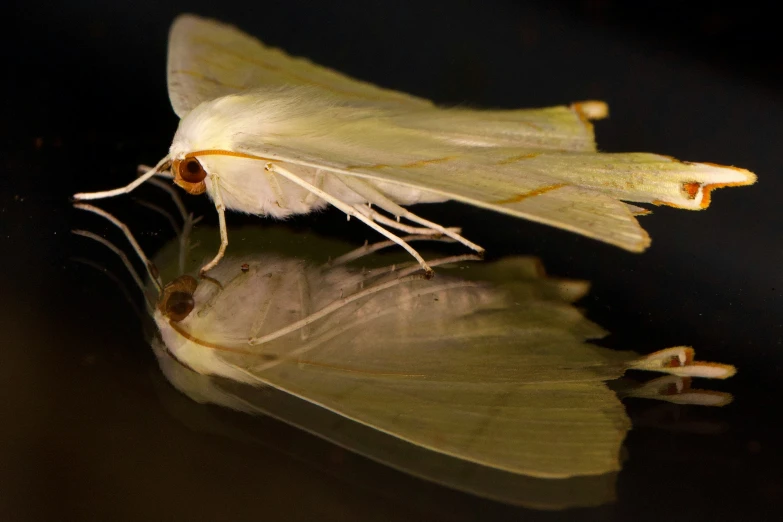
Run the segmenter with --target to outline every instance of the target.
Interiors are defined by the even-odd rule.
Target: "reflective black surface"
[[[759,35],[740,25],[733,37],[749,34],[742,56],[680,36],[691,28],[670,9],[671,28],[660,18],[623,23],[606,4],[607,23],[592,9],[498,1],[487,3],[345,3],[321,8],[306,2],[236,4],[78,3],[53,7],[13,5],[2,51],[9,76],[3,83],[0,243],[2,275],[2,414],[0,515],[17,520],[221,520],[514,519],[549,520],[776,520],[783,510],[778,402],[781,392],[781,204],[783,181],[778,153],[783,117],[775,40],[764,40],[765,14],[746,7],[742,16],[758,20]],[[701,358],[738,365],[738,376],[709,386],[734,393],[735,403],[717,410],[629,399],[626,404],[634,425],[625,442],[626,461],[617,479],[617,503],[595,508],[551,513],[511,507],[448,490],[385,468],[276,421],[198,405],[169,386],[161,374],[138,317],[124,295],[103,273],[73,261],[76,256],[104,265],[128,286],[132,285],[118,261],[99,246],[71,237],[70,228],[86,228],[118,240],[114,228],[72,210],[67,197],[73,192],[109,188],[131,180],[137,163],[156,161],[167,149],[177,121],[167,102],[164,70],[167,27],[175,14],[188,10],[231,22],[271,44],[376,83],[431,98],[440,103],[498,107],[543,106],[590,98],[608,100],[612,118],[597,125],[598,146],[605,151],[655,151],[684,159],[742,166],[759,174],[757,186],[716,192],[710,210],[694,213],[659,207],[642,221],[654,240],[650,251],[638,256],[563,232],[454,204],[418,208],[419,213],[447,225],[461,225],[466,236],[487,247],[490,260],[514,254],[539,256],[551,275],[592,281],[592,290],[580,303],[588,317],[611,332],[601,345],[646,352],[681,343],[695,346]],[[371,232],[334,210],[285,222],[305,243],[316,234],[361,245]],[[132,225],[144,250],[157,251],[172,237],[171,226],[158,215],[125,198],[102,205]],[[186,198],[189,207],[214,226],[215,214],[204,198]],[[133,195],[165,207],[170,200],[152,187]],[[268,227],[267,221],[230,214],[230,223]]]

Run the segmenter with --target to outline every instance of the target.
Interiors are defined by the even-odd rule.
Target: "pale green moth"
[[[152,342],[164,372],[176,387],[200,402],[212,402],[243,411],[263,414],[265,406],[231,392],[220,379],[252,387],[270,387],[412,446],[432,452],[488,470],[540,478],[564,478],[605,474],[620,470],[619,449],[630,425],[617,395],[604,382],[619,377],[629,368],[665,372],[671,377],[650,382],[624,394],[693,404],[722,405],[731,400],[728,394],[689,389],[690,377],[725,378],[734,374],[732,366],[694,361],[692,348],[672,347],[646,356],[600,348],[585,341],[606,334],[570,304],[588,291],[587,282],[546,278],[537,259],[514,257],[491,263],[461,263],[461,256],[430,260],[439,270],[439,277],[427,280],[414,262],[390,264],[370,246],[345,254],[343,244],[310,237],[305,248],[323,257],[322,261],[274,252],[276,245],[290,245],[297,239],[293,232],[250,229],[235,231],[244,239],[206,278],[194,278],[203,259],[210,257],[214,230],[207,228],[173,242],[156,259],[157,270],[149,271],[157,296],[148,306],[161,335]],[[289,418],[284,410],[273,415],[387,464],[434,480],[433,471],[424,472],[403,455],[348,438],[335,423],[314,425],[303,417]],[[87,204],[76,206],[100,214],[121,227],[147,267],[153,264],[141,253],[127,228],[107,213]],[[441,472],[436,479],[445,482],[460,481]],[[483,495],[491,495],[491,487],[484,485]],[[197,379],[192,373],[219,380]]]
[[[590,120],[607,116],[606,104],[592,101],[542,109],[518,110],[440,109],[427,100],[371,85],[274,49],[228,25],[191,15],[180,15],[171,27],[168,63],[168,90],[174,110],[181,119],[168,155],[131,184],[111,191],[75,194],[77,200],[99,199],[129,192],[154,175],[171,175],[176,183],[192,194],[208,193],[219,213],[221,244],[217,255],[202,267],[202,273],[216,266],[228,246],[224,209],[277,217],[306,213],[331,204],[405,248],[429,274],[431,269],[413,247],[388,229],[414,234],[446,235],[481,253],[484,249],[459,235],[457,229],[445,228],[412,213],[402,207],[416,203],[454,200],[565,229],[639,253],[651,243],[635,216],[649,211],[622,201],[653,203],[694,210],[708,207],[711,188],[752,184],[756,176],[744,169],[678,161],[670,157],[646,153],[597,153]]]

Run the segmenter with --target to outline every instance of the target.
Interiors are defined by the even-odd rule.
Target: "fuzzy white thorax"
[[[352,137],[363,133],[368,125],[385,115],[382,110],[347,106],[323,96],[315,96],[306,88],[258,90],[224,97],[202,103],[182,119],[170,149],[172,160],[183,160],[188,153],[207,150],[253,153],[262,157],[265,144],[297,150],[297,145],[307,143],[308,147],[338,143],[345,147],[352,147]],[[203,155],[198,158],[207,173],[207,193],[214,197],[214,183],[217,178],[226,208],[242,212],[283,218],[293,214],[305,213],[325,207],[323,200],[310,197],[307,190],[286,179],[265,172],[266,161],[225,155]],[[366,199],[347,187],[327,171],[322,171],[322,180],[317,180],[318,168],[290,163],[278,158],[270,158],[309,183],[315,185],[348,204],[367,203]],[[396,203],[407,205],[419,202],[438,202],[447,199],[423,191],[382,181],[366,181]],[[384,138],[391,140],[407,139],[403,132],[397,133],[392,130]],[[362,151],[357,149],[357,161],[363,160]]]

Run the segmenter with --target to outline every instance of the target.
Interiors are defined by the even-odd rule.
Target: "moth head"
[[[174,182],[189,193],[195,195],[203,194],[206,190],[206,185],[205,181],[207,173],[202,164],[196,156],[187,157],[187,156],[181,159],[176,159],[172,161],[172,169],[174,176]]]
[[[184,274],[166,285],[161,294],[158,304],[158,308],[163,315],[173,322],[179,322],[187,318],[195,306],[195,301],[193,295],[198,285],[197,280],[191,276]]]

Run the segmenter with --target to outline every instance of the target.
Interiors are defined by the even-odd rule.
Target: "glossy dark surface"
[[[18,520],[474,520],[777,520],[783,512],[779,416],[783,326],[783,244],[780,232],[783,179],[779,150],[783,127],[779,56],[764,11],[687,13],[679,18],[671,6],[648,3],[633,16],[606,3],[577,9],[555,4],[421,2],[346,3],[316,9],[310,2],[166,4],[149,2],[75,3],[55,7],[12,5],[2,50],[7,77],[2,85],[0,216],[2,357],[0,427],[0,518]],[[171,388],[160,373],[137,316],[118,287],[99,272],[72,261],[76,256],[104,265],[130,286],[120,264],[100,247],[70,235],[70,228],[85,228],[119,238],[112,227],[71,209],[68,197],[73,192],[112,188],[133,178],[136,163],[153,163],[166,152],[177,123],[165,93],[166,33],[173,16],[187,10],[231,22],[268,43],[370,81],[450,104],[495,107],[544,106],[591,98],[609,101],[612,118],[597,125],[598,146],[605,151],[654,151],[684,159],[742,166],[759,174],[757,186],[715,192],[711,209],[697,213],[660,208],[642,221],[654,240],[648,253],[635,255],[563,232],[455,204],[419,208],[420,214],[448,225],[458,224],[494,258],[512,254],[538,255],[551,275],[593,281],[592,291],[581,303],[588,317],[613,333],[600,344],[644,353],[680,343],[696,346],[700,358],[736,364],[740,374],[710,387],[733,392],[736,402],[720,410],[630,400],[626,406],[635,426],[626,440],[627,459],[617,481],[617,503],[597,508],[551,513],[515,508],[457,493],[386,469],[270,419],[255,419],[194,403]],[[167,222],[126,198],[101,204],[134,227],[142,247],[153,253],[172,237]],[[287,222],[305,240],[314,233],[362,244],[370,231],[333,210]],[[186,198],[189,207],[212,225],[217,219],[205,198]],[[133,196],[167,205],[167,196],[145,187]],[[267,226],[265,220],[229,214],[230,222]]]

